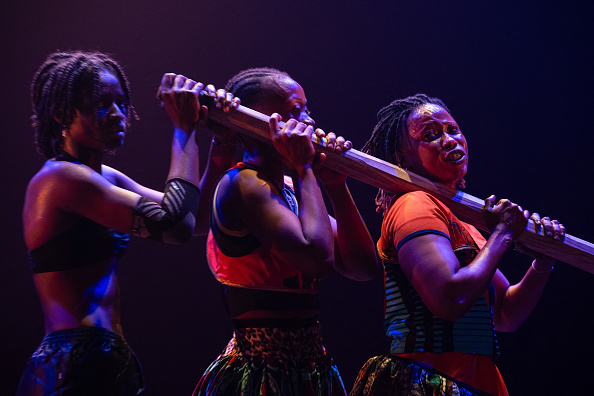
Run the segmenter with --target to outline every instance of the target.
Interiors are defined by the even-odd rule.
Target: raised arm
[[[494,319],[497,330],[510,332],[515,330],[524,322],[534,309],[542,294],[549,278],[556,260],[521,246],[517,246],[517,250],[534,258],[531,265],[520,282],[511,286],[505,277],[498,271],[494,279],[497,295],[494,311]],[[565,227],[556,220],[552,220],[548,217],[540,218],[539,214],[533,213],[531,218],[537,226],[543,227],[544,235],[556,240],[562,240],[565,234]]]
[[[503,255],[512,242],[522,233],[527,223],[528,213],[509,201],[502,200],[494,206],[495,196],[486,199],[486,214],[492,225],[492,232],[484,247],[469,265],[461,268],[449,240],[445,236],[434,234],[426,234],[409,239],[398,250],[398,260],[405,274],[420,295],[423,301],[434,315],[446,320],[454,321],[467,312],[485,291],[493,278]]]
[[[335,266],[337,271],[348,278],[359,281],[371,280],[376,275],[378,266],[374,242],[355,204],[347,185],[345,175],[322,166],[325,157],[324,153],[319,153],[319,163],[316,167],[315,173],[323,188],[333,208],[334,218],[330,217],[331,224],[334,232],[335,248]],[[325,137],[326,147],[340,153],[349,150],[352,142],[346,140],[341,136],[337,136],[331,132],[326,135],[322,130],[316,129],[316,135]]]
[[[293,119],[288,120],[280,131],[278,127],[279,115],[274,113],[270,118],[270,129],[273,145],[283,159],[288,168],[295,171],[295,186],[299,199],[298,223],[293,220],[294,234],[297,238],[298,244],[308,247],[303,251],[296,245],[290,254],[296,254],[301,257],[292,262],[306,273],[322,276],[326,275],[334,269],[334,259],[333,234],[322,194],[313,171],[313,160],[315,152],[311,139],[314,129],[312,125],[308,126]],[[274,249],[285,254],[289,252],[281,242]]]
[[[308,276],[321,277],[327,275],[334,271],[332,230],[321,192],[314,175],[311,164],[314,152],[310,139],[313,128],[289,119],[282,131],[278,131],[278,116],[274,115],[271,119],[271,133],[275,146],[283,157],[288,166],[296,171],[295,184],[296,194],[300,197],[297,216],[286,204],[293,199],[284,197],[281,190],[283,186],[283,166],[279,163],[270,172],[277,171],[277,180],[270,179],[270,174],[264,175],[258,170],[250,169],[230,172],[222,179],[216,194],[216,203],[220,206],[223,216],[222,221],[233,229],[247,229],[251,231],[264,249],[269,249],[273,255],[297,268]]]
[[[52,236],[43,234],[43,229],[60,229],[58,214],[63,212],[79,214],[101,224],[121,232],[131,233],[169,243],[180,243],[189,239],[194,227],[194,216],[199,198],[198,181],[198,151],[194,129],[200,115],[196,100],[202,85],[180,76],[168,74],[162,78],[160,90],[165,109],[174,122],[171,165],[164,193],[159,194],[140,186],[124,175],[108,167],[101,168],[106,174],[101,174],[86,166],[62,161],[49,161],[28,186],[25,212],[25,227],[40,230],[27,233],[27,244],[31,249],[45,242]]]
[[[235,161],[235,154],[236,132],[219,124],[212,122],[207,118],[206,123],[207,128],[213,135],[210,146],[209,154],[204,173],[200,181],[201,198],[199,204],[196,219],[196,224],[194,235],[206,235],[210,227],[210,219],[211,199],[213,190],[218,180],[224,172],[234,165]],[[207,85],[207,91],[215,100],[215,107],[224,109],[223,111],[231,111],[236,108],[240,103],[240,99],[222,89],[215,90],[215,86]]]

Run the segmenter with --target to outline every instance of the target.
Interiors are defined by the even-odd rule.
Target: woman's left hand
[[[346,175],[323,166],[323,164],[326,158],[326,154],[322,153],[317,153],[313,165],[316,177],[319,179],[322,184],[326,185],[342,183],[345,183],[346,179]],[[343,153],[352,148],[352,142],[341,136],[337,136],[335,133],[331,132],[327,134],[321,129],[317,128],[314,133],[315,137],[314,142],[324,142],[323,146],[337,153]]]
[[[214,99],[214,103],[216,108],[221,109],[225,112],[229,112],[230,109],[235,109],[241,104],[240,98],[236,97],[231,93],[221,88],[217,90],[212,84],[208,84],[204,90]]]
[[[542,217],[542,219],[538,213],[532,213],[530,219],[534,222],[535,228],[535,232],[539,232],[542,226],[542,235],[548,238],[555,240],[561,241],[565,238],[566,231],[565,227],[557,220],[552,220],[548,217]],[[543,254],[528,248],[520,243],[516,243],[516,250],[532,257],[537,261],[539,268],[545,271],[553,267],[553,266],[557,259],[555,259]]]
[[[231,93],[223,89],[216,89],[212,84],[208,84],[204,90],[214,99],[215,108],[221,109],[225,112],[228,112],[233,109],[236,109],[241,103],[240,98],[236,97]],[[219,145],[231,145],[235,143],[237,132],[218,123],[214,122],[207,118],[206,125],[210,132],[213,134],[214,142]]]
[[[331,132],[326,134],[322,129],[318,128],[314,132],[315,136],[313,140],[317,143],[329,149],[338,153],[343,153],[347,151],[352,148],[352,142],[348,140],[341,136],[337,136],[335,133]]]

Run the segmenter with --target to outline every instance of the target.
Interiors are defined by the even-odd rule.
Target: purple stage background
[[[268,66],[288,71],[304,88],[317,126],[346,136],[360,149],[374,127],[376,111],[394,99],[421,92],[444,99],[468,140],[471,158],[466,191],[473,195],[506,197],[532,211],[560,219],[571,234],[594,243],[593,215],[589,206],[592,190],[594,79],[592,10],[587,2],[450,1],[446,2],[393,1],[346,2],[342,1],[180,1],[21,1],[2,5],[1,22],[2,95],[0,101],[4,147],[1,177],[3,218],[0,287],[0,394],[12,396],[26,361],[44,335],[42,313],[28,269],[20,216],[26,183],[44,162],[33,148],[29,88],[35,70],[49,53],[57,49],[99,50],[110,53],[124,65],[132,87],[133,101],[141,120],[134,123],[123,148],[107,162],[147,186],[162,189],[167,172],[172,127],[153,97],[163,72],[182,73],[194,79],[222,87],[230,76],[247,67]],[[205,238],[196,238],[185,246],[166,246],[135,238],[120,267],[124,332],[143,364],[150,395],[190,395],[202,373],[232,336],[219,289],[205,262]],[[497,361],[511,395],[581,395],[591,393],[594,312],[593,275],[559,262],[537,310],[516,334],[500,334],[501,358]],[[382,328],[383,290],[381,275],[371,282],[357,283],[335,275],[321,283],[323,342],[333,355],[349,389],[366,358],[386,352],[388,343]],[[348,184],[375,241],[382,221],[373,204],[376,189],[353,180]],[[512,282],[518,281],[531,260],[511,251],[501,268]],[[209,136],[203,135],[203,160]]]

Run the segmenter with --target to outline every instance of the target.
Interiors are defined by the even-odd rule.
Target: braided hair
[[[47,158],[51,158],[62,153],[62,130],[67,129],[73,121],[77,110],[81,105],[84,96],[90,94],[93,98],[93,103],[97,103],[97,97],[99,89],[99,74],[104,70],[114,74],[119,81],[124,94],[124,105],[127,112],[127,124],[132,116],[136,117],[130,101],[130,92],[128,82],[119,64],[107,55],[99,52],[88,52],[74,51],[72,52],[57,52],[50,54],[34,76],[31,88],[33,111],[34,142],[39,153]]]
[[[407,165],[403,153],[404,146],[403,145],[408,126],[408,117],[413,111],[425,104],[434,104],[444,108],[448,113],[452,114],[443,101],[438,98],[428,96],[424,94],[418,93],[418,94],[401,99],[396,100],[380,110],[377,115],[378,121],[370,137],[361,150],[363,152],[406,169]],[[396,194],[390,191],[379,189],[376,199],[377,211],[385,215],[391,205]],[[457,182],[457,188],[464,188],[464,179]]]
[[[265,100],[286,100],[286,92],[283,88],[282,83],[282,79],[290,76],[285,72],[272,68],[265,68],[254,68],[243,70],[231,78],[227,83],[225,90],[240,98],[242,104],[248,107]]]

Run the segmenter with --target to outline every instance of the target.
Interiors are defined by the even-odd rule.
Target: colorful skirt
[[[341,377],[331,358],[322,345],[319,324],[313,326],[302,328],[239,328],[234,331],[234,336],[223,352],[208,368],[200,380],[194,392],[194,396],[257,396],[327,396],[334,395],[347,396]]]
[[[354,386],[349,396],[378,396],[395,395],[418,396],[490,396],[491,394],[455,380],[432,368],[424,365],[414,360],[392,355],[386,356],[377,356],[368,360],[360,371]]]

